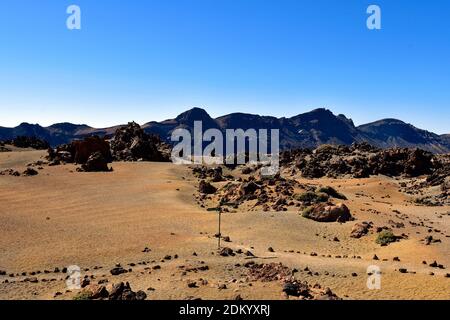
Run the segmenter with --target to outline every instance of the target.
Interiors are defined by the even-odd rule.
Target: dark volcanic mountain
[[[445,134],[440,136],[442,140],[443,139],[449,146],[450,144],[450,134]]]
[[[158,122],[149,122],[142,126],[147,133],[157,134],[164,140],[169,142],[172,131],[177,128],[185,128],[193,131],[194,121],[202,121],[203,130],[214,128],[224,131],[228,129],[280,129],[280,145],[282,149],[305,147],[313,148],[323,144],[343,144],[348,145],[354,142],[367,142],[379,147],[418,147],[432,152],[441,153],[450,152],[450,135],[439,135],[420,129],[396,119],[385,119],[356,127],[352,120],[343,115],[335,115],[327,109],[318,109],[289,118],[280,118],[241,113],[234,113],[214,119],[204,110],[199,108],[194,108],[181,114],[177,118]],[[24,123],[14,128],[6,128],[0,127],[0,140],[8,140],[20,135],[37,137],[46,140],[53,146],[95,134],[100,135],[112,135],[119,126],[101,129],[92,128],[86,125],[76,125],[69,123],[61,123],[46,127]]]
[[[385,148],[394,146],[407,147],[416,147],[438,153],[444,153],[449,151],[450,144],[441,136],[415,127],[402,121],[395,119],[385,119],[359,126],[358,129],[377,146]]]

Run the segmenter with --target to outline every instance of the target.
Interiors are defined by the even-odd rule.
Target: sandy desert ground
[[[280,282],[247,281],[246,262],[279,263],[297,269],[296,278],[329,288],[340,297],[346,299],[450,299],[450,278],[446,277],[450,267],[450,206],[428,207],[414,204],[411,197],[398,191],[400,181],[382,176],[365,179],[300,179],[304,183],[333,186],[347,196],[346,204],[357,221],[371,221],[376,225],[388,225],[390,220],[400,222],[396,210],[405,216],[405,227],[394,232],[407,234],[408,238],[384,247],[375,243],[375,233],[355,240],[349,236],[354,222],[341,223],[321,223],[303,218],[296,207],[284,212],[238,211],[222,214],[222,234],[230,237],[231,242],[222,243],[234,250],[249,250],[257,257],[251,258],[241,255],[223,257],[217,254],[217,213],[200,207],[195,199],[198,181],[187,166],[177,166],[170,163],[114,163],[111,173],[77,173],[75,165],[45,166],[37,176],[28,177],[0,176],[0,270],[7,271],[0,279],[0,299],[71,299],[77,294],[77,290],[67,290],[64,274],[54,270],[77,264],[92,283],[108,281],[107,285],[127,280],[133,289],[146,291],[148,299],[234,299],[238,294],[244,299],[286,299]],[[11,167],[22,172],[28,163],[38,160],[45,155],[44,151],[17,151],[0,153],[0,171]],[[366,285],[369,265],[378,265],[382,272],[381,290],[369,290]],[[133,271],[113,277],[109,270],[119,263]],[[421,240],[429,234],[442,242],[425,245]],[[443,269],[429,267],[434,260],[443,265]],[[408,269],[408,273],[399,273],[400,268]],[[32,276],[38,281],[23,281]],[[375,253],[380,260],[372,260]],[[198,284],[191,288],[188,283]]]

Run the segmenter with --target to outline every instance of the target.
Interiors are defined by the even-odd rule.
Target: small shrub
[[[384,245],[388,245],[388,244],[396,241],[397,239],[397,238],[393,233],[392,231],[386,230],[382,230],[378,235],[376,241],[377,244]]]
[[[312,206],[310,206],[306,208],[301,212],[302,217],[306,217],[305,218],[309,217],[309,216],[313,210],[315,208]]]
[[[315,200],[316,196],[314,192],[309,192],[309,191],[301,194],[297,194],[295,197],[295,199],[301,202],[311,202]]]
[[[329,195],[325,193],[321,192],[317,192],[316,195],[316,202],[327,202],[329,199]]]
[[[317,193],[309,191],[301,194],[297,194],[295,197],[296,200],[301,202],[308,203],[315,203],[324,202],[328,201],[329,198],[327,194],[323,193]]]
[[[332,187],[328,186],[324,187],[322,187],[318,188],[316,192],[319,193],[324,193],[331,197],[336,198],[336,199],[347,200],[347,197],[341,193],[340,193]]]
[[[78,293],[73,297],[73,300],[90,300],[92,297],[92,293],[88,291],[82,291]]]

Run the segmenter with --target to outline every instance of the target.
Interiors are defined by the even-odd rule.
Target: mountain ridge
[[[373,145],[384,148],[393,147],[416,147],[436,153],[450,153],[450,134],[440,135],[418,128],[399,119],[388,118],[361,125],[355,126],[352,119],[342,114],[336,115],[327,108],[319,108],[288,118],[284,117],[262,116],[255,114],[237,112],[213,118],[204,109],[196,107],[188,110],[180,114],[175,118],[162,121],[151,121],[142,125],[143,129],[148,133],[159,135],[164,140],[170,142],[170,136],[173,130],[180,128],[193,129],[194,121],[202,121],[203,130],[214,128],[223,131],[227,129],[280,129],[280,149],[299,148],[313,148],[323,144],[341,144],[348,145],[355,142],[367,142]],[[94,128],[84,124],[73,124],[69,122],[57,123],[44,128],[38,124],[30,124],[25,122],[14,128],[0,127],[0,140],[9,140],[21,135],[34,136],[46,140],[53,146],[92,135],[111,136],[121,125],[104,128]]]

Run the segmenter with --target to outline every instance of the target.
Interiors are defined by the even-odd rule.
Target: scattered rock
[[[115,276],[129,272],[122,267],[116,267],[112,269],[111,268],[110,273]]]
[[[225,247],[221,249],[219,253],[220,256],[228,257],[229,256],[233,256],[235,255],[232,249],[227,247]]]
[[[38,175],[38,171],[34,170],[36,169],[31,168],[27,168],[23,173],[24,176],[33,176]]]
[[[350,237],[358,239],[367,234],[372,226],[372,224],[371,223],[363,222],[361,223],[356,223],[353,227],[351,231]]]

